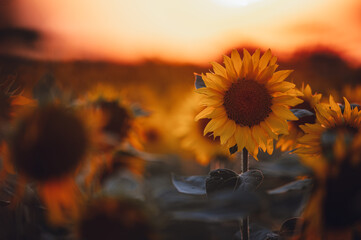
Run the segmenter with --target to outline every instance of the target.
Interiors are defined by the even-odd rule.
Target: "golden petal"
[[[227,78],[227,76],[226,69],[220,64],[216,62],[211,62],[211,64],[213,67],[214,73],[222,76],[226,78]]]
[[[272,93],[275,92],[285,92],[289,90],[294,88],[295,86],[295,84],[285,81],[283,81],[275,84],[271,84],[268,82],[266,83],[268,91]]]
[[[344,114],[343,113],[344,118],[346,121],[350,121],[351,115],[351,109],[350,104],[346,98],[344,97],[343,97],[345,105]]]
[[[220,118],[215,118],[210,120],[210,121],[206,126],[204,129],[204,134],[205,136],[208,132],[212,132],[217,129],[223,126],[228,120],[228,118],[226,117],[218,117]]]
[[[270,80],[270,83],[276,83],[284,81],[293,71],[294,70],[282,70],[275,72]]]
[[[265,121],[262,121],[260,124],[261,128],[268,134],[268,136],[276,140],[278,139],[278,135],[272,131],[272,130],[267,124]]]
[[[234,135],[236,129],[236,125],[234,121],[233,120],[229,120],[224,124],[223,128],[218,129],[219,131],[220,132],[215,132],[218,130],[215,130],[214,134],[220,136],[221,143],[222,145],[226,143],[227,143],[228,139]]]
[[[216,110],[215,109],[214,107],[207,107],[198,114],[197,115],[195,118],[195,121],[198,121],[199,119],[206,118],[212,113]]]
[[[263,55],[260,59],[259,64],[259,71],[263,71],[264,67],[265,69],[268,64],[272,56],[271,50],[269,48]]]
[[[271,106],[271,109],[275,115],[282,119],[289,120],[298,120],[298,118],[286,107],[282,105],[277,105],[275,104]]]
[[[261,50],[257,49],[252,56],[253,67],[256,71],[258,68],[260,57],[260,51]]]
[[[288,126],[285,120],[282,120],[274,115],[275,114],[270,114],[268,118],[265,119],[265,121],[269,127],[273,130],[273,132],[280,134],[288,134]]]
[[[256,80],[262,83],[265,83],[271,79],[273,75],[276,68],[276,65],[272,65],[267,67],[256,77]]]
[[[250,136],[250,131],[249,127],[245,127],[237,126],[235,134],[235,138],[238,146],[238,150],[241,151],[246,145],[247,141]]]
[[[237,77],[239,77],[242,67],[242,60],[238,51],[237,50],[233,50],[231,54],[231,59],[233,63],[234,68],[237,74]]]
[[[233,65],[233,63],[230,57],[226,56],[224,56],[224,62],[226,69],[228,78],[232,81],[230,82],[232,82],[236,81],[238,77],[238,75]]]
[[[281,104],[291,106],[295,106],[302,103],[304,101],[301,99],[293,96],[285,95],[281,95],[283,96],[278,96],[273,98],[272,100],[273,104]]]

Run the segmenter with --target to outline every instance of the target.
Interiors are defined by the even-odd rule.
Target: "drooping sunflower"
[[[211,119],[204,130],[204,134],[213,132],[214,136],[219,136],[221,144],[231,147],[237,144],[239,150],[246,148],[256,159],[259,148],[269,153],[273,153],[273,139],[277,139],[279,134],[288,134],[288,129],[287,120],[298,120],[296,116],[289,110],[289,106],[294,106],[303,102],[297,96],[294,90],[295,84],[284,80],[291,74],[292,70],[283,70],[275,72],[278,66],[276,63],[277,58],[271,54],[270,49],[260,58],[260,50],[256,50],[252,57],[245,48],[242,59],[237,50],[232,51],[231,57],[224,56],[224,61],[225,67],[215,62],[212,63],[214,72],[203,74],[201,75],[206,87],[197,89],[196,92],[202,95],[201,104],[205,109],[196,116],[196,120],[206,118]]]
[[[205,165],[209,163],[213,159],[217,157],[229,155],[228,150],[223,147],[219,144],[219,137],[216,138],[212,133],[203,134],[206,126],[209,123],[210,119],[200,119],[198,122],[194,121],[194,117],[205,108],[198,104],[201,98],[198,94],[191,94],[179,109],[175,117],[177,123],[177,127],[175,130],[175,135],[180,138],[181,142],[181,146],[185,149],[190,150],[196,156],[196,160],[201,164]]]
[[[97,115],[97,119],[101,122],[97,126],[101,126],[97,136],[95,137],[99,147],[107,149],[117,148],[121,145],[130,143],[134,148],[141,148],[141,145],[137,136],[139,125],[129,103],[124,99],[121,98],[122,94],[119,90],[107,85],[98,84],[86,95],[85,100],[87,106],[92,115]]]
[[[120,97],[124,94],[119,90],[107,85],[99,84],[89,91],[85,98],[79,101],[82,103],[80,105],[84,115],[89,117],[90,123],[87,125],[93,125],[91,137],[91,147],[92,155],[88,162],[89,163],[89,167],[85,177],[85,183],[88,187],[97,182],[96,177],[100,169],[109,168],[114,164],[114,155],[119,149],[128,150],[133,148],[142,149],[140,141],[140,125],[129,103]]]
[[[79,203],[82,198],[80,192],[75,182],[75,176],[85,157],[88,146],[88,136],[83,122],[74,110],[58,104],[50,104],[50,105],[39,107],[28,113],[20,119],[15,130],[11,137],[9,150],[10,158],[15,169],[18,174],[18,193],[22,194],[26,183],[31,182],[36,184],[37,191],[41,199],[48,210],[48,215],[51,222],[55,224],[60,224],[77,216]]]
[[[311,116],[306,116],[296,121],[289,121],[288,126],[289,134],[281,136],[277,142],[276,147],[281,149],[281,151],[289,151],[298,147],[299,146],[298,139],[304,135],[303,130],[299,126],[307,123],[314,124],[317,116],[313,115]],[[314,114],[315,114],[314,108],[316,104],[320,103],[321,97],[322,99],[322,94],[318,94],[316,93],[312,94],[312,88],[307,84],[305,88],[303,84],[301,90],[302,95],[298,97],[304,101],[303,102],[291,108],[295,109],[304,109],[309,111]]]
[[[329,104],[316,104],[316,110],[317,122],[314,124],[308,124],[301,126],[305,133],[304,137],[300,138],[301,147],[295,151],[302,156],[303,162],[313,170],[314,174],[314,186],[310,200],[305,210],[304,215],[306,222],[305,231],[301,239],[313,240],[314,239],[340,239],[351,240],[356,230],[360,235],[361,211],[359,205],[361,193],[361,134],[360,130],[361,126],[361,111],[356,107],[352,109],[347,99],[344,97],[345,105],[343,112],[338,104],[336,104],[332,96],[330,96]]]

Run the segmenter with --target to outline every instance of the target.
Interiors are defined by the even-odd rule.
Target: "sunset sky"
[[[40,51],[27,53],[34,57],[59,60],[80,59],[107,60],[127,62],[135,62],[146,59],[158,59],[171,62],[205,64],[212,60],[219,59],[221,55],[233,48],[244,46],[259,47],[264,50],[269,48],[281,57],[287,57],[299,48],[315,47],[320,45],[333,49],[354,64],[361,64],[361,5],[359,0],[207,0],[105,0],[64,0],[60,1],[38,0],[15,0],[16,25],[36,29],[43,33],[45,37],[42,41]]]

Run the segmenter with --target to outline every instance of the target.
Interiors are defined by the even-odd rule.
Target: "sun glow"
[[[220,5],[231,7],[238,6],[247,6],[247,5],[261,1],[262,0],[214,0],[214,2]]]
[[[348,57],[361,62],[361,48],[358,47],[361,40],[360,23],[356,9],[358,0],[339,1],[335,0],[321,0],[317,1],[309,0],[300,1],[280,0],[201,0],[197,1],[189,0],[178,0],[172,1],[156,0],[152,1],[142,0],[129,1],[111,0],[102,2],[94,0],[68,0],[58,1],[36,0],[31,1],[23,0],[17,0],[16,12],[18,25],[37,29],[44,33],[46,37],[43,42],[41,52],[32,53],[33,56],[54,59],[102,59],[132,62],[153,58],[176,62],[187,62],[199,64],[204,64],[233,48],[241,46],[255,46],[264,49],[270,48],[279,56],[285,56],[300,47],[308,46],[323,45],[342,51]]]

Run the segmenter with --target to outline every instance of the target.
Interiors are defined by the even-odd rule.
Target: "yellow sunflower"
[[[203,74],[201,75],[206,87],[197,89],[196,92],[203,96],[199,103],[206,108],[196,116],[196,120],[206,118],[211,119],[204,130],[204,134],[213,132],[214,136],[219,136],[221,144],[231,147],[237,144],[239,150],[246,148],[256,159],[259,148],[269,153],[273,153],[273,139],[277,139],[279,134],[288,134],[288,129],[287,120],[298,120],[296,116],[289,110],[289,106],[295,106],[303,101],[296,97],[294,89],[296,85],[285,80],[293,70],[283,70],[275,72],[278,66],[276,63],[277,58],[272,55],[269,49],[261,58],[259,49],[251,56],[245,48],[242,59],[237,50],[232,51],[231,57],[224,56],[224,61],[225,67],[215,62],[212,63],[214,72]]]
[[[330,96],[329,104],[316,104],[316,110],[317,122],[314,124],[308,124],[301,126],[305,133],[304,137],[300,139],[301,146],[296,152],[300,154],[305,164],[313,170],[314,174],[314,188],[309,202],[304,213],[306,224],[306,229],[301,239],[340,239],[351,240],[354,232],[360,226],[361,220],[361,212],[359,208],[359,204],[361,191],[361,134],[360,130],[361,124],[361,113],[356,106],[353,110],[345,97],[345,106],[344,111],[336,104],[332,96]]]
[[[128,150],[134,148],[141,150],[142,148],[141,141],[141,128],[139,120],[135,115],[128,102],[121,98],[125,93],[108,85],[99,84],[92,88],[84,98],[80,100],[80,108],[83,113],[84,117],[88,116],[88,125],[93,126],[91,129],[91,149],[92,155],[88,162],[89,166],[84,180],[87,187],[91,188],[97,182],[96,178],[100,169],[105,167],[109,169],[115,164],[113,155],[119,150]]]
[[[305,134],[299,126],[306,123],[315,123],[316,115],[313,116],[307,116],[300,119],[296,121],[289,121],[288,126],[289,134],[281,136],[277,142],[276,147],[281,149],[281,151],[289,151],[299,147],[298,139]],[[298,109],[304,109],[309,111],[315,114],[314,106],[319,103],[322,97],[322,94],[312,94],[312,88],[307,84],[305,88],[303,84],[301,90],[302,95],[298,97],[304,101],[304,102],[291,108]]]
[[[339,159],[346,154],[349,149],[355,147],[351,145],[344,145],[346,141],[344,141],[343,137],[338,138],[334,145],[330,146],[327,145],[327,139],[335,133],[341,133],[341,135],[347,138],[350,136],[356,135],[360,130],[361,114],[357,107],[352,109],[347,99],[344,97],[345,106],[343,112],[340,107],[330,94],[329,100],[329,104],[322,103],[316,104],[315,108],[317,120],[315,124],[307,124],[300,126],[305,135],[299,139],[300,147],[295,152],[301,156],[304,163],[310,166],[314,169],[318,169],[321,174],[327,165],[326,158],[333,156],[334,159]],[[332,152],[329,148],[332,147]]]
[[[91,115],[97,115],[96,119],[100,121],[97,125],[100,127],[98,134],[95,138],[100,148],[107,149],[113,149],[129,143],[134,147],[140,149],[142,148],[138,137],[140,126],[130,106],[131,104],[120,97],[125,94],[109,85],[98,84],[92,90],[91,89],[83,100],[87,105],[87,109]]]
[[[79,203],[81,200],[81,194],[75,183],[75,176],[85,157],[88,146],[88,137],[82,120],[73,110],[58,104],[51,104],[33,110],[20,119],[10,141],[9,153],[12,164],[19,176],[18,181],[18,194],[22,195],[27,182],[34,182],[38,191],[40,197],[47,208],[50,221],[56,224],[62,223],[77,216]]]
[[[177,112],[179,113],[175,115],[177,128],[175,130],[175,135],[179,137],[181,141],[181,146],[185,149],[189,150],[196,155],[196,159],[200,164],[205,165],[213,159],[218,156],[225,156],[229,155],[228,150],[223,147],[219,144],[219,137],[216,138],[212,133],[208,133],[203,135],[204,130],[210,119],[202,119],[196,122],[194,119],[194,117],[205,108],[198,104],[201,98],[198,94],[191,94],[186,100]]]

